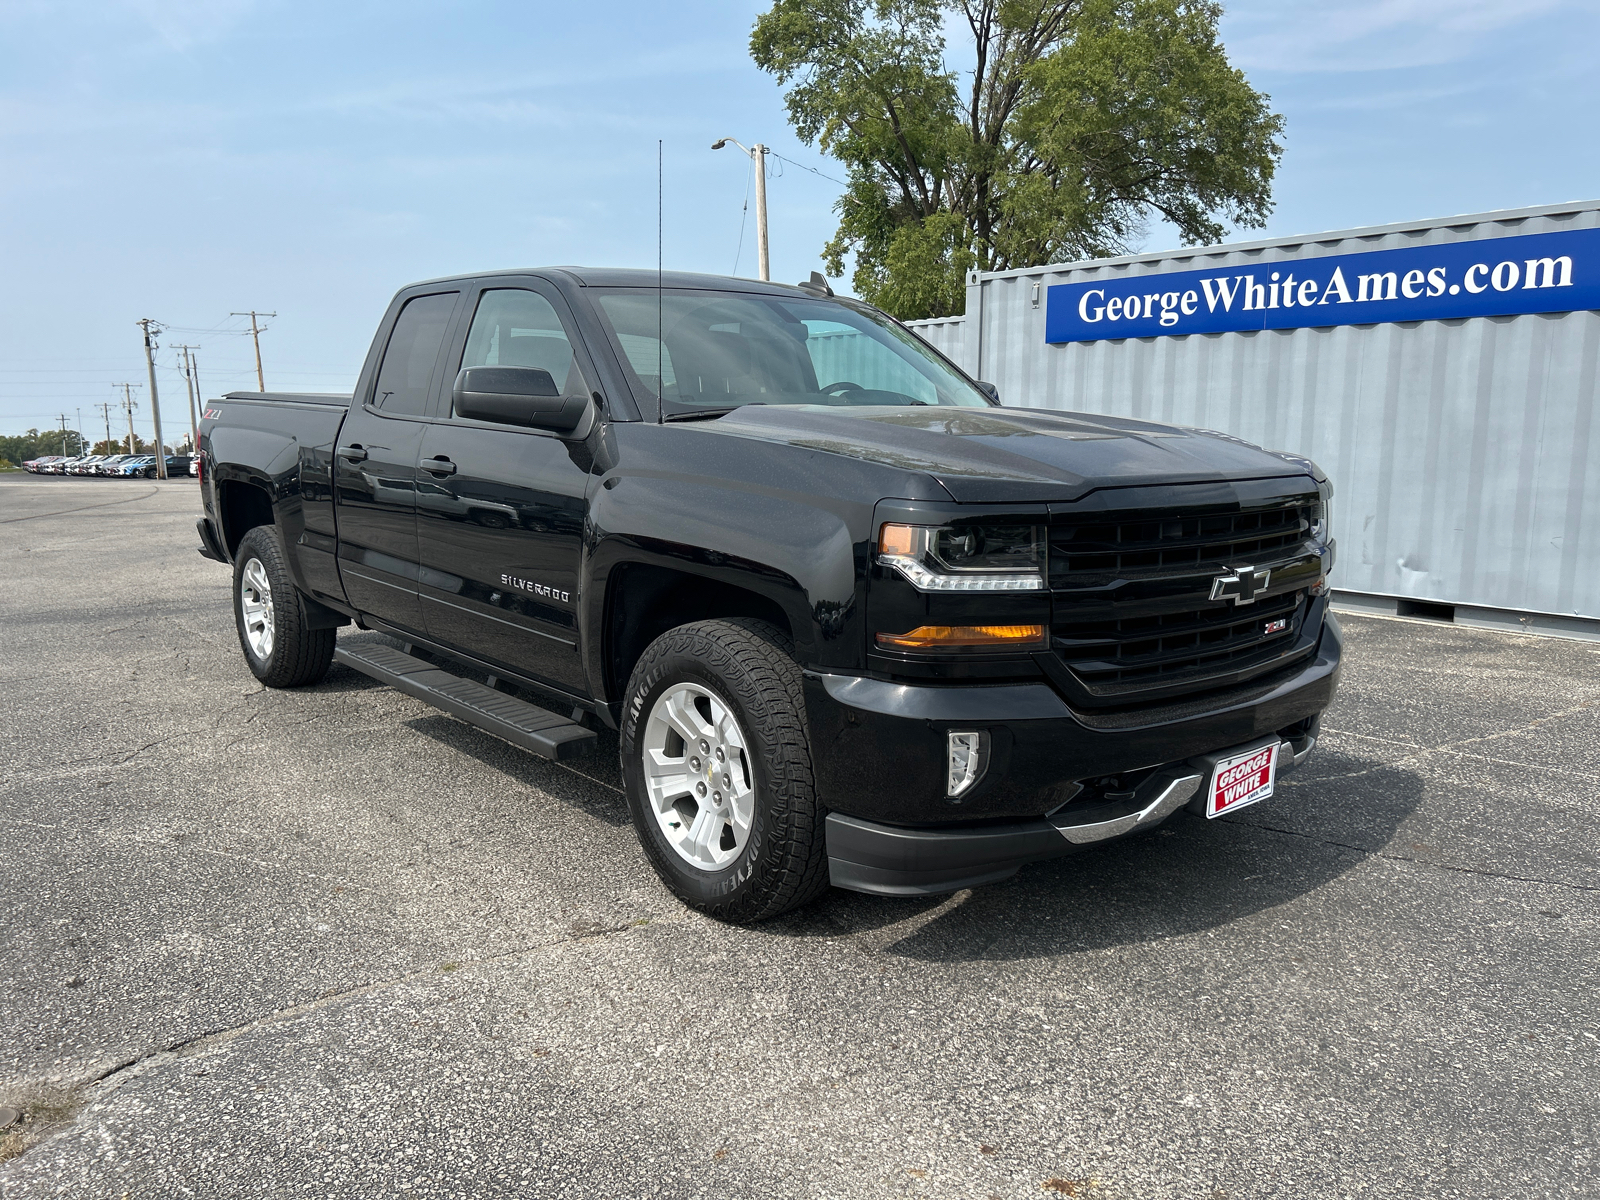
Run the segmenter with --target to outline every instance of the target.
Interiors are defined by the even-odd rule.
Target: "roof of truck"
[[[764,293],[776,295],[815,295],[798,286],[737,277],[676,271],[659,273],[652,269],[571,266],[567,265],[464,273],[460,275],[422,281],[427,284],[457,282],[488,277],[563,274],[582,286],[656,288],[658,284],[663,287]]]

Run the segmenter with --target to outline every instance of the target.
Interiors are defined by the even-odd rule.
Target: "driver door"
[[[550,432],[459,417],[449,408],[427,427],[421,448],[416,499],[420,562],[419,589],[428,635],[489,662],[582,695],[585,687],[577,630],[583,531],[591,461],[585,441],[568,441]],[[545,369],[563,396],[588,396],[590,371],[559,293],[538,280],[480,290],[465,340],[448,364],[447,379],[468,366],[519,366]]]

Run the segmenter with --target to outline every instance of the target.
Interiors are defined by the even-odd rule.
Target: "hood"
[[[772,406],[748,405],[702,426],[706,430],[842,455],[929,475],[960,502],[1026,502],[1074,500],[1097,488],[1279,477],[1306,474],[1305,467],[1229,435],[1121,418],[1022,408]]]

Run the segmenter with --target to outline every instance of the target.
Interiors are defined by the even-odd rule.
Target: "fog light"
[[[953,799],[959,798],[977,784],[986,769],[989,746],[989,735],[982,731],[949,731],[948,736],[948,770],[947,797]]]

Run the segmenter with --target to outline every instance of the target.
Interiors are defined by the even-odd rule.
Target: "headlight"
[[[986,526],[971,525],[932,527],[885,523],[880,530],[878,563],[896,569],[921,592],[1041,591],[1044,587],[1045,540],[1041,526],[1022,525]]]
[[[1331,509],[1332,497],[1331,491],[1324,494],[1315,508],[1311,526],[1310,534],[1313,539],[1320,543],[1325,544],[1331,539]]]
[[[878,645],[917,652],[933,652],[975,650],[1030,650],[1047,648],[1048,640],[1044,625],[1006,625],[922,626],[905,633],[876,633],[875,638]]]

